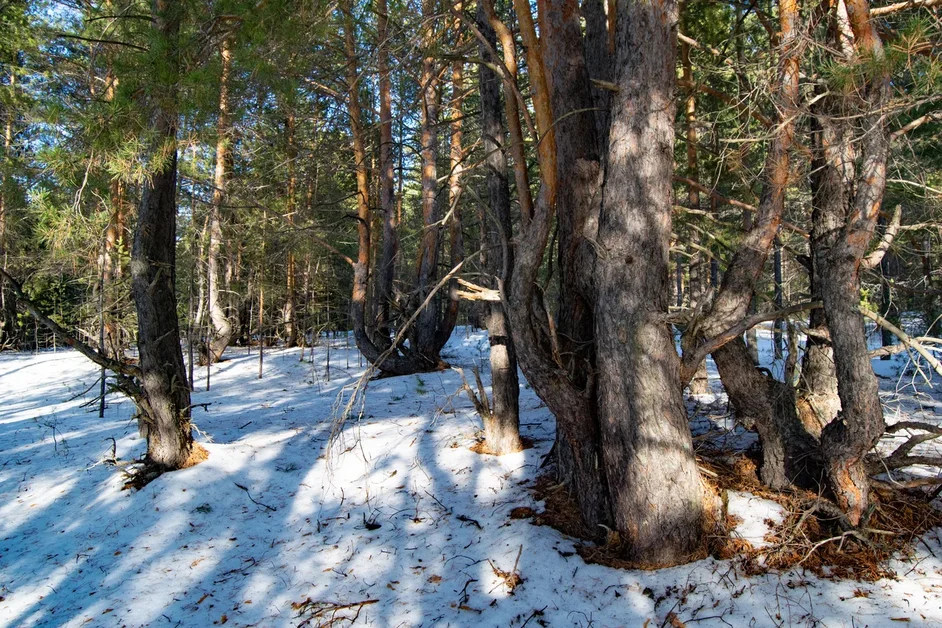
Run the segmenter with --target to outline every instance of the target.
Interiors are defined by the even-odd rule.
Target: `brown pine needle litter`
[[[923,534],[942,525],[942,512],[931,505],[924,490],[871,488],[872,504],[870,515],[860,527],[852,528],[839,516],[831,502],[810,491],[794,489],[782,492],[763,486],[759,481],[754,462],[742,454],[717,458],[698,458],[698,463],[710,478],[706,492],[721,501],[725,492],[731,490],[747,492],[780,504],[786,513],[784,520],[772,528],[764,547],[758,548],[731,533],[740,522],[738,516],[717,516],[722,509],[709,507],[706,525],[707,547],[702,555],[691,556],[691,560],[702,558],[708,553],[718,559],[737,561],[747,575],[798,568],[806,569],[821,577],[870,581],[897,576],[889,566],[890,559],[910,556]],[[585,542],[575,548],[585,561],[623,569],[643,569],[647,567],[624,560],[617,532],[608,530],[590,531],[583,522],[576,501],[550,472],[538,478],[533,487],[534,496],[545,503],[542,513],[528,507],[514,508],[509,515],[513,519],[530,519],[534,525],[546,525]]]

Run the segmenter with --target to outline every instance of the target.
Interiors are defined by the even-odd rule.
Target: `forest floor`
[[[509,514],[516,507],[542,508],[531,491],[553,439],[554,419],[529,387],[521,390],[522,431],[534,448],[500,458],[472,453],[481,425],[454,371],[371,381],[362,418],[347,425],[334,443],[329,443],[337,399],[362,372],[356,351],[333,339],[329,381],[325,373],[325,346],[316,347],[314,363],[298,361],[299,349],[266,352],[263,379],[258,379],[258,352],[235,347],[212,372],[211,391],[205,393],[205,371],[198,371],[193,420],[211,457],[199,466],[163,476],[139,491],[126,491],[120,465],[143,453],[129,401],[110,395],[104,419],[97,418],[97,369],[73,351],[0,354],[0,626],[387,626],[855,626],[942,625],[942,531],[935,529],[886,566],[897,575],[871,582],[832,578],[801,568],[748,575],[742,561],[709,559],[661,571],[620,570],[584,562],[576,552],[577,540]],[[878,362],[888,423],[908,418],[942,424],[942,396],[903,368],[904,361]],[[729,508],[741,521],[733,532],[759,546],[782,507],[750,494],[733,492]],[[732,426],[713,371],[714,394],[690,402],[699,426],[738,442],[750,437]],[[487,336],[460,329],[444,352],[446,360],[463,367],[487,363]]]

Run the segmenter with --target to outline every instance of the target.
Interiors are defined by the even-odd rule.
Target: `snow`
[[[130,402],[112,395],[103,420],[91,406],[98,370],[72,351],[0,355],[0,626],[270,626],[321,625],[344,616],[363,626],[662,626],[676,620],[700,626],[885,626],[942,624],[942,547],[938,530],[928,534],[909,557],[893,564],[899,578],[869,583],[820,579],[800,569],[746,578],[735,561],[706,560],[656,572],[618,570],[584,563],[574,551],[575,541],[552,529],[508,518],[514,506],[541,507],[528,491],[552,442],[553,418],[528,386],[521,390],[521,429],[536,445],[530,450],[498,458],[469,451],[481,426],[453,371],[371,381],[362,420],[348,424],[333,447],[328,447],[338,397],[362,372],[356,351],[335,338],[328,382],[323,345],[316,349],[314,364],[298,361],[298,349],[267,352],[263,379],[258,379],[258,356],[230,348],[229,359],[213,369],[209,393],[201,370],[197,377],[194,419],[211,457],[197,467],[162,476],[139,492],[123,491],[121,472],[101,462],[115,452],[121,462],[142,454]],[[730,493],[730,511],[742,519],[735,533],[759,546],[779,506],[746,493]],[[891,416],[938,420],[942,405],[935,390],[916,393],[883,379]],[[460,329],[444,353],[454,365],[486,365],[486,337]],[[726,401],[718,387],[697,402],[704,429],[730,429],[721,413]],[[498,572],[514,572],[524,580],[512,590]],[[311,617],[321,603],[348,607]]]

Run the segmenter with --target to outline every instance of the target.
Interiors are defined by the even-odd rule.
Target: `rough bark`
[[[604,480],[599,479],[600,471],[593,468],[591,461],[601,456],[601,441],[595,413],[594,384],[589,375],[595,370],[593,346],[593,308],[594,291],[592,277],[594,252],[588,239],[595,236],[601,199],[602,172],[594,107],[576,2],[548,2],[540,20],[541,29],[554,44],[545,48],[545,61],[556,132],[556,179],[567,182],[560,187],[556,199],[558,233],[559,297],[555,348],[561,368],[565,369],[570,383],[585,396],[588,416],[558,418],[556,447],[559,478],[572,486],[598,485],[587,504],[600,504],[606,501]],[[607,509],[589,513],[590,520],[600,524],[609,515]]]
[[[822,430],[821,443],[835,497],[851,523],[858,524],[869,506],[869,481],[864,456],[879,440],[885,428],[876,377],[871,366],[862,317],[859,311],[860,297],[859,269],[873,234],[883,197],[889,143],[881,111],[888,94],[889,79],[885,69],[879,68],[853,105],[864,111],[865,133],[860,147],[859,167],[850,205],[840,204],[843,195],[825,194],[813,209],[813,217],[819,237],[813,243],[813,255],[833,351],[842,413]],[[882,42],[871,21],[866,0],[845,0],[846,14],[853,35],[855,54],[878,65],[884,60]],[[832,149],[828,125],[848,123],[819,115],[822,130],[816,143],[830,169],[840,168],[841,151]]]
[[[193,441],[190,422],[190,393],[181,349],[175,292],[176,193],[177,156],[176,145],[177,117],[177,81],[179,73],[179,53],[180,9],[168,0],[154,0],[155,45],[160,46],[162,71],[154,74],[163,79],[153,96],[152,128],[158,133],[153,148],[158,156],[159,167],[143,184],[131,256],[132,293],[138,317],[138,347],[140,359],[141,387],[139,428],[147,443],[147,460],[159,469],[177,469],[192,463],[192,457],[198,447]]]
[[[605,11],[604,0],[582,0],[582,12],[585,22],[585,48],[586,62],[590,79],[597,81],[591,85],[592,102],[595,109],[596,131],[599,154],[603,159],[607,152],[610,127],[612,91],[599,83],[612,83],[614,71],[608,16]]]
[[[703,550],[704,494],[696,464],[679,381],[679,362],[670,329],[662,320],[667,311],[669,246],[671,227],[674,115],[675,57],[678,4],[668,0],[662,3],[628,2],[619,7],[621,18],[616,29],[616,62],[619,97],[613,107],[607,169],[597,239],[595,326],[598,412],[614,522],[625,543],[628,558],[651,565],[668,565],[686,561]]]
[[[537,119],[537,131],[542,137],[539,156],[541,184],[537,198],[528,211],[523,201],[529,190],[517,187],[521,200],[521,233],[518,238],[514,269],[505,298],[505,304],[520,365],[533,388],[554,414],[558,425],[567,426],[572,436],[571,464],[575,465],[569,490],[576,497],[583,520],[592,532],[600,532],[599,524],[611,524],[608,496],[598,444],[598,430],[594,396],[591,391],[573,385],[561,363],[556,336],[537,281],[555,214],[556,187],[555,136],[547,133],[544,126],[552,122],[545,115]],[[534,82],[533,98],[542,110],[549,111],[549,98],[531,18],[524,37],[536,58],[527,64],[530,75],[540,79]],[[501,39],[506,59],[508,44],[501,33],[510,31],[496,19],[491,6],[489,18]],[[528,166],[515,157],[514,167],[519,181]],[[515,4],[518,17],[523,13],[529,16],[530,6],[523,1]],[[517,85],[507,85],[505,80],[505,103],[511,101],[511,94]],[[507,122],[511,133],[511,147],[517,140],[510,117]]]
[[[503,76],[505,115],[509,137],[508,151],[512,160],[517,194],[522,224],[526,227],[533,214],[533,201],[530,188],[529,174],[524,149],[524,141],[518,104],[515,96],[517,87],[517,63],[514,38],[510,30],[498,17],[494,8],[494,0],[480,0],[488,21],[494,30],[500,41],[503,61]]]
[[[481,106],[481,123],[488,205],[481,222],[482,244],[485,248],[484,265],[488,275],[487,286],[499,290],[508,282],[514,266],[509,184],[507,173],[508,167],[505,149],[506,134],[501,118],[500,79],[489,67],[482,65],[479,69],[478,81]],[[490,411],[483,418],[486,449],[497,455],[518,451],[522,446],[519,431],[519,388],[516,353],[502,302],[484,302],[481,323],[488,330],[492,389]],[[478,28],[490,46],[480,45],[481,58],[490,58],[489,50],[496,50],[497,36],[486,18],[484,3],[479,1],[477,11]]]

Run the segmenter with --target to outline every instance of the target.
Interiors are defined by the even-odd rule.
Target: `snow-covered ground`
[[[938,529],[925,536],[911,558],[894,563],[898,578],[870,583],[821,579],[801,570],[745,577],[733,561],[708,560],[656,572],[624,571],[585,563],[574,551],[574,541],[555,530],[508,518],[514,506],[540,507],[528,491],[552,442],[553,418],[530,389],[522,388],[522,431],[536,443],[533,449],[500,458],[470,452],[480,423],[467,399],[456,393],[461,379],[454,371],[372,381],[362,421],[348,425],[333,448],[327,448],[337,395],[362,372],[356,352],[337,339],[331,352],[331,380],[325,379],[325,347],[317,347],[314,364],[298,361],[298,350],[268,352],[263,379],[258,379],[258,356],[236,348],[211,374],[212,391],[193,394],[194,419],[211,457],[201,465],[161,477],[139,492],[123,491],[121,472],[100,462],[113,454],[125,462],[143,453],[128,401],[112,396],[104,418],[82,405],[93,398],[97,369],[76,353],[0,354],[0,626],[241,626],[348,625],[343,616],[363,626],[651,626],[846,626],[942,625],[942,546]],[[936,392],[913,394],[899,374],[901,361],[880,364],[890,414],[942,422],[942,405]],[[782,516],[776,505],[741,492],[730,496],[730,509],[743,520],[737,532],[757,545],[762,542],[768,519]],[[486,360],[486,338],[460,330],[444,354],[461,367]],[[523,580],[513,591],[498,573],[515,571]]]

